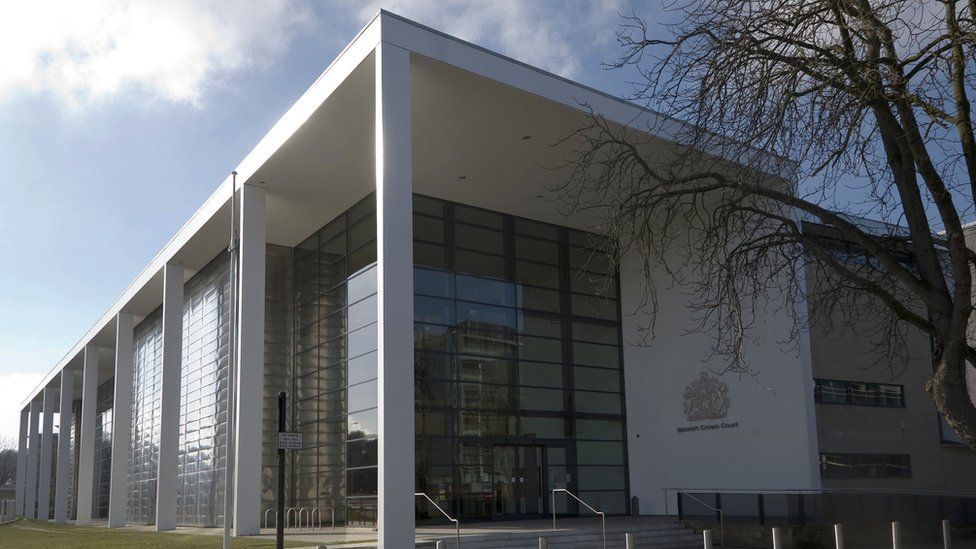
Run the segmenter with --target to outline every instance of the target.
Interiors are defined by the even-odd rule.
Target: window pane
[[[450,325],[455,325],[454,312],[454,300],[429,297],[424,297],[416,296],[414,302],[414,321],[420,322]]]
[[[348,431],[348,440],[351,440],[378,435],[378,422],[377,409],[373,409],[354,412],[349,414],[347,427]]]
[[[621,398],[619,394],[611,393],[602,393],[582,391],[576,391],[576,396],[575,403],[577,412],[592,413],[619,414],[622,412],[621,407]]]
[[[520,435],[533,436],[537,438],[561,438],[565,437],[565,420],[561,418],[524,416],[521,419]]]
[[[414,242],[414,264],[418,266],[424,266],[442,268],[447,268],[446,250],[443,246]]]
[[[516,250],[516,257],[553,264],[555,265],[559,263],[559,249],[557,243],[549,240],[543,240],[522,236],[517,236],[515,244]]]
[[[525,308],[556,313],[560,312],[560,297],[558,291],[519,285],[517,289],[518,306]]]
[[[416,195],[413,196],[413,210],[416,212],[439,217],[443,217],[444,202],[438,200]]]
[[[522,387],[520,390],[520,405],[522,409],[530,410],[563,411],[565,408],[565,400],[563,391],[559,390],[551,389],[530,388]]]
[[[576,293],[582,293],[596,296],[613,298],[617,298],[617,286],[615,277],[602,274],[596,274],[578,270],[570,273],[570,286],[572,291]]]
[[[619,332],[617,324],[606,324],[583,321],[573,321],[573,339],[583,341],[613,345],[619,345]]]
[[[468,325],[474,325],[479,328],[500,331],[509,330],[513,332],[517,330],[515,309],[510,308],[459,301],[457,314],[458,314],[457,322],[459,326]]]
[[[516,218],[514,222],[515,231],[520,234],[553,240],[558,240],[558,228],[554,225],[539,222],[520,218]]]
[[[617,302],[606,298],[572,294],[572,309],[574,315],[609,320],[617,320]]]
[[[625,471],[623,467],[609,466],[583,466],[578,468],[578,474],[579,490],[583,491],[590,490],[622,490],[626,489]]]
[[[620,392],[620,374],[619,370],[615,370],[584,367],[578,366],[574,368],[574,382],[577,389]]]
[[[415,324],[414,330],[415,344],[415,350],[427,350],[450,351],[454,348],[451,343],[452,335],[451,328],[444,326],[438,326],[422,324]]]
[[[500,230],[503,228],[503,218],[500,214],[479,209],[459,205],[455,205],[455,219],[462,219],[466,222]]]
[[[506,273],[505,264],[505,259],[500,256],[493,256],[480,253],[463,250],[457,250],[455,259],[456,263],[456,269],[460,272],[478,275],[489,276],[499,278],[505,278]]]
[[[579,464],[584,465],[623,465],[623,442],[615,442],[579,441],[577,444],[577,459]]]
[[[520,320],[519,324],[520,332],[531,335],[559,338],[562,334],[562,323],[559,317],[554,316],[520,311]]]
[[[350,385],[377,378],[377,353],[374,351],[348,360],[348,382]]]
[[[520,336],[521,345],[519,351],[520,358],[533,361],[562,362],[562,344],[561,340],[555,339],[524,336]]]
[[[461,275],[457,275],[457,290],[459,299],[504,306],[515,306],[515,287],[513,283],[501,280]]]
[[[573,342],[573,357],[574,363],[609,368],[619,368],[620,354],[619,347],[581,342]]]
[[[528,284],[534,286],[542,286],[555,289],[559,289],[560,279],[560,269],[556,266],[548,265],[526,261],[518,260],[516,263],[516,280],[521,283]]]
[[[429,217],[415,214],[413,226],[413,239],[434,242],[440,244],[444,244],[444,223],[442,219]]]
[[[415,293],[425,295],[453,298],[454,294],[453,285],[454,275],[443,271],[438,271],[416,268],[414,270],[414,281]]]
[[[535,386],[563,388],[563,366],[560,364],[552,364],[536,362],[529,362],[523,361],[519,363],[519,380],[521,385],[530,386]]]
[[[454,379],[454,373],[452,355],[430,352],[417,352],[415,355],[415,379],[438,379],[447,380]]]
[[[504,255],[504,234],[499,231],[487,229],[461,223],[455,224],[455,243],[459,248],[463,248],[500,255]]]
[[[349,387],[348,392],[348,410],[351,412],[377,407],[377,382],[374,380],[364,383]]]
[[[472,381],[486,383],[515,384],[515,362],[508,359],[484,357],[462,356],[459,359],[459,379],[463,381]]]
[[[576,419],[576,437],[579,439],[614,440],[623,440],[623,425],[622,421],[590,419]]]

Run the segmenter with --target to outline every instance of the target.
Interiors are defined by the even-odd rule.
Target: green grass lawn
[[[41,521],[20,519],[12,523],[0,525],[0,548],[33,549],[118,548],[155,548],[159,547],[219,549],[222,545],[222,538],[218,535],[198,535],[146,532],[127,529],[109,529],[101,527],[80,527],[56,524]],[[265,548],[274,547],[274,540],[247,538],[233,539],[232,548]],[[308,542],[286,542],[286,547],[309,546]]]

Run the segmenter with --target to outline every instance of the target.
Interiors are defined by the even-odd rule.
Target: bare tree
[[[639,16],[626,18],[617,36],[625,52],[613,66],[636,68],[641,76],[634,98],[660,114],[641,134],[591,113],[588,124],[572,136],[580,146],[569,161],[571,176],[555,190],[574,211],[598,208],[606,221],[602,229],[616,243],[614,258],[629,250],[641,255],[647,268],[649,310],[654,313],[661,272],[690,288],[700,328],[715,335],[714,356],[724,358],[726,370],[753,373],[742,352],[759,320],[754,310],[774,302],[783,306],[809,295],[810,318],[844,317],[851,328],[869,326],[878,342],[897,355],[910,330],[921,330],[935,341],[934,369],[925,389],[947,421],[970,447],[976,448],[976,412],[966,387],[966,369],[976,364],[976,352],[966,335],[973,309],[972,269],[976,255],[966,247],[962,218],[973,211],[976,194],[976,148],[970,106],[976,48],[976,2],[916,0],[691,0],[687,5],[671,7],[680,22],[651,30]],[[645,133],[667,132],[680,146],[666,148]],[[808,290],[802,273],[820,273]],[[805,318],[797,318],[796,334],[809,327]],[[818,235],[805,228],[807,221],[825,229]],[[680,244],[685,251],[679,257],[667,252]],[[860,215],[884,221],[869,224]]]
[[[0,437],[0,486],[14,482],[16,478],[17,458],[17,450],[16,441],[11,437]]]

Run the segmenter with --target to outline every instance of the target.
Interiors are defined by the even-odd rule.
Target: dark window
[[[816,379],[815,384],[815,402],[823,403],[891,407],[905,407],[903,386],[899,385],[849,381]]]
[[[825,453],[820,455],[821,473],[822,478],[906,478],[911,477],[911,471],[910,456],[906,454],[861,454],[839,453]]]

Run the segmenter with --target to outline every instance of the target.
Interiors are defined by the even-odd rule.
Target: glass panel
[[[468,225],[459,222],[455,227],[455,242],[458,247],[500,255],[504,255],[504,236],[501,232]]]
[[[559,388],[563,387],[563,366],[559,364],[520,361],[519,366],[519,379],[521,385],[532,386],[552,387]]]
[[[461,275],[457,275],[457,297],[463,300],[505,306],[515,306],[515,286],[511,282]]]
[[[559,262],[559,249],[557,243],[549,240],[541,240],[524,236],[517,236],[515,240],[516,257],[557,265]]]
[[[444,242],[444,224],[443,220],[420,215],[414,215],[413,230],[415,239],[443,244]]]
[[[576,388],[603,391],[620,392],[620,374],[619,370],[611,370],[598,368],[578,367],[574,367],[574,380]]]
[[[505,261],[504,257],[485,254],[463,250],[457,250],[455,257],[456,268],[458,272],[498,278],[505,278],[506,274]]]
[[[579,342],[573,342],[573,356],[575,364],[580,364],[610,368],[619,368],[620,352],[619,347]]]
[[[576,410],[580,412],[608,414],[622,414],[620,394],[608,393],[599,393],[583,391],[576,391]]]
[[[455,219],[463,219],[466,223],[470,223],[499,230],[503,229],[503,217],[499,214],[485,210],[459,205],[455,205]]]
[[[581,465],[623,465],[624,448],[622,442],[577,441],[577,462]]]
[[[623,440],[623,425],[622,421],[590,419],[576,419],[577,438],[581,439],[612,440]]]
[[[415,268],[414,273],[414,279],[415,293],[423,295],[444,297],[449,298],[454,298],[454,286],[453,284],[454,276],[450,273],[425,269]]]
[[[542,286],[555,289],[559,289],[560,281],[560,269],[556,266],[546,265],[532,262],[520,260],[516,262],[516,280],[521,283],[536,286]]]

